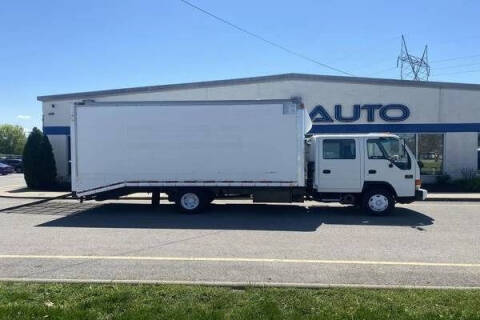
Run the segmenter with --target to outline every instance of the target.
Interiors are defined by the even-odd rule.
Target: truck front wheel
[[[376,189],[371,189],[365,192],[363,196],[363,208],[371,214],[376,215],[385,215],[391,212],[394,208],[395,200],[392,194],[388,190],[379,188],[374,188]]]
[[[208,203],[208,199],[204,191],[198,190],[182,190],[176,194],[175,204],[178,210],[185,213],[197,213],[204,209]]]

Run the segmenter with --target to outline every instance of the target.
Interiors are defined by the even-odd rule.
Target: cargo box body
[[[301,104],[293,100],[263,100],[259,101],[199,101],[141,102],[85,102],[76,104],[72,111],[72,189],[79,197],[126,187],[226,186],[231,187],[301,187],[305,186],[304,167],[304,135],[309,119]]]

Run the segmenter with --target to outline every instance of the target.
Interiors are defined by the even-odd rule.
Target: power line
[[[448,69],[465,67],[470,66],[475,66],[480,65],[480,63],[473,63],[469,64],[465,64],[449,66],[436,67],[435,70],[442,69]],[[458,57],[446,59],[433,61],[433,62],[448,61],[460,60],[460,59],[476,57],[480,57],[480,54],[476,55],[475,55],[460,57]],[[380,74],[394,69],[397,67],[394,67],[390,68],[381,70],[371,73],[369,73],[369,75],[373,75]]]
[[[472,58],[476,57],[480,57],[480,54],[474,54],[476,55],[464,56],[456,57],[444,59],[431,61],[431,63],[436,63],[441,62],[452,61],[456,60]]]
[[[475,69],[477,70],[469,70],[456,72],[446,73],[434,75],[435,77],[439,76],[448,75],[458,74],[467,73],[471,73],[480,72],[480,69]]]
[[[251,36],[268,44],[284,51],[288,53],[326,68],[336,72],[351,76],[355,76],[350,73],[345,71],[331,66],[309,57],[303,54],[297,52],[277,43],[269,40],[262,36],[247,30],[237,25],[214,14],[193,4],[188,1],[184,0],[178,0],[185,4],[203,13],[235,29]]]
[[[354,49],[349,50],[345,50],[345,52],[349,52],[348,53],[339,58],[334,60],[335,62],[345,60],[355,55],[358,55],[358,52],[361,51],[361,48],[366,48],[370,47],[374,44],[379,44],[374,46],[377,50],[380,46],[384,47],[386,43],[389,43],[394,40],[398,40],[401,39],[401,36],[396,36],[394,37],[374,40],[372,45],[372,42],[365,41],[360,44],[356,45]],[[365,66],[365,65],[360,68],[363,69],[370,67],[369,65]],[[382,61],[386,61],[388,59],[386,59]]]
[[[436,67],[435,69],[451,69],[464,67],[471,66],[475,66],[480,65],[480,63],[472,63],[470,64],[465,64],[449,66]],[[432,61],[432,62],[436,62],[451,61],[463,59],[476,57],[480,57],[480,53],[475,55],[457,57],[445,59]],[[371,73],[369,73],[369,75],[373,75],[380,74],[394,69],[397,67],[394,67],[390,68],[381,70]],[[447,74],[452,74],[463,73],[463,70],[462,72],[458,72],[448,73]],[[473,71],[466,71],[469,72],[476,72],[475,70]],[[446,74],[444,72],[444,74],[440,74],[442,75]]]
[[[392,68],[385,69],[371,73],[367,74],[370,75],[374,75],[383,73],[387,71],[393,70],[399,68],[395,66],[396,67],[390,67]]]
[[[435,68],[436,70],[441,69],[447,69],[467,67],[471,66],[475,66],[480,65],[480,63],[471,63],[469,64],[454,65],[450,66],[437,67]]]

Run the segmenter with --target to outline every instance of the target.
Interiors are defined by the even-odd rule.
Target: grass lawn
[[[330,289],[230,288],[198,286],[164,285],[73,284],[0,283],[0,319],[179,319],[351,319],[480,319],[480,290],[427,290],[393,289],[357,289],[335,288]]]
[[[421,160],[422,164],[423,162],[423,167],[421,171],[427,174],[441,174],[442,163],[441,161],[429,160]]]

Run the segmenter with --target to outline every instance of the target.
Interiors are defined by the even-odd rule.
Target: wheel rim
[[[180,200],[182,207],[188,210],[192,210],[196,209],[199,205],[200,201],[199,197],[194,193],[186,193],[184,194],[183,194]]]
[[[388,208],[389,202],[388,198],[384,195],[380,194],[375,194],[370,197],[368,203],[370,209],[376,212],[380,212],[384,211]]]

